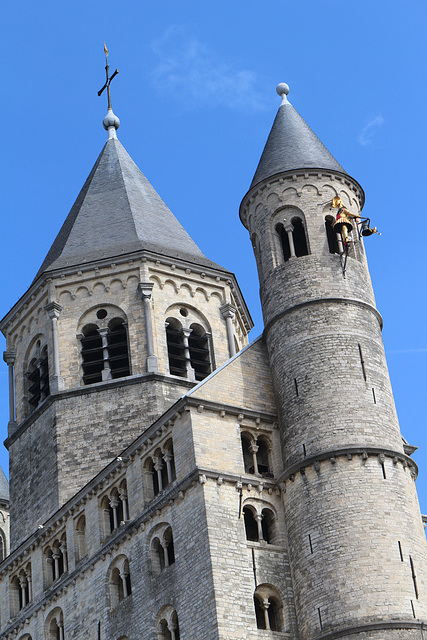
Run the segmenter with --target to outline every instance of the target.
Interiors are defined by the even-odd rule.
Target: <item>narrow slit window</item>
[[[365,366],[362,349],[360,344],[358,344],[359,353],[362,370],[363,376],[365,381],[367,381],[367,378]]]
[[[299,392],[297,380],[295,377],[294,379],[295,393],[297,397],[299,396]]]
[[[311,554],[315,553],[313,552],[313,548],[311,534],[308,534],[309,544]]]
[[[372,388],[372,392],[374,405],[375,404],[377,403],[376,398],[375,390],[373,386]]]
[[[401,562],[403,562],[404,561],[402,548],[401,543],[402,542],[398,541],[398,545],[399,551]]]

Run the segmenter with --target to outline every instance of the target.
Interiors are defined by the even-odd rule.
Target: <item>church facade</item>
[[[415,487],[417,468],[399,429],[381,337],[382,319],[375,306],[359,222],[364,202],[363,188],[339,165],[287,99],[289,88],[282,83],[277,90],[283,99],[251,185],[241,204],[240,217],[249,233],[257,263],[265,328],[262,336],[248,344],[252,320],[234,275],[204,256],[117,140],[118,120],[110,107],[103,124],[109,137],[30,288],[0,323],[8,345],[4,357],[9,367],[10,415],[6,445],[10,454],[10,532],[2,542],[6,556],[0,566],[0,638],[23,640],[336,640],[419,640],[427,617],[427,547]],[[0,496],[7,520],[8,497],[6,485]]]

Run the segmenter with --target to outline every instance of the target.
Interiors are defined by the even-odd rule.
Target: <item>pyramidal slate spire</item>
[[[289,86],[281,82],[276,89],[282,100],[252,182],[251,188],[266,179],[283,172],[299,169],[314,168],[338,171],[342,173],[346,173],[343,169],[288,100]]]
[[[104,127],[108,132],[109,137],[62,227],[52,245],[35,278],[39,277],[45,272],[67,267],[87,264],[100,259],[116,258],[122,255],[144,250],[214,268],[223,268],[206,258],[131,158],[117,138],[116,131],[121,123],[110,109],[103,122]]]

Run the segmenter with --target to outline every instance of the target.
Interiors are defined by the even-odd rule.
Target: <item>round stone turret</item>
[[[358,221],[364,202],[364,193],[359,184],[344,171],[286,99],[281,105],[249,192],[243,200],[240,213],[244,225],[248,228],[257,261],[266,340],[280,416],[284,469],[280,480],[284,489],[285,518],[300,638],[306,640],[338,638],[383,638],[386,628],[389,639],[415,638],[409,625],[403,633],[397,621],[414,626],[414,619],[427,617],[426,543],[415,490],[416,464],[404,453],[381,336],[382,320],[375,304],[363,243],[358,231]],[[339,231],[337,203],[348,212],[348,238]],[[286,87],[281,83],[276,91],[286,98]]]

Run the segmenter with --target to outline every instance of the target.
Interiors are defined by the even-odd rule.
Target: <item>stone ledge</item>
[[[316,636],[315,640],[335,640],[349,635],[373,631],[380,631],[406,629],[417,629],[422,630],[427,628],[424,622],[414,621],[396,620],[396,621],[372,623],[365,624],[352,627],[348,627],[343,629]]]
[[[332,464],[336,462],[336,458],[340,457],[344,457],[351,461],[353,455],[360,456],[365,459],[375,456],[377,457],[382,456],[392,458],[394,463],[401,462],[404,467],[409,467],[415,479],[418,474],[418,468],[415,462],[407,455],[396,451],[380,448],[354,446],[346,447],[346,448],[321,452],[315,455],[305,458],[289,467],[281,474],[277,480],[280,483],[286,482],[288,479],[292,481],[296,473],[304,475],[306,467],[314,466],[318,463],[329,459]]]

